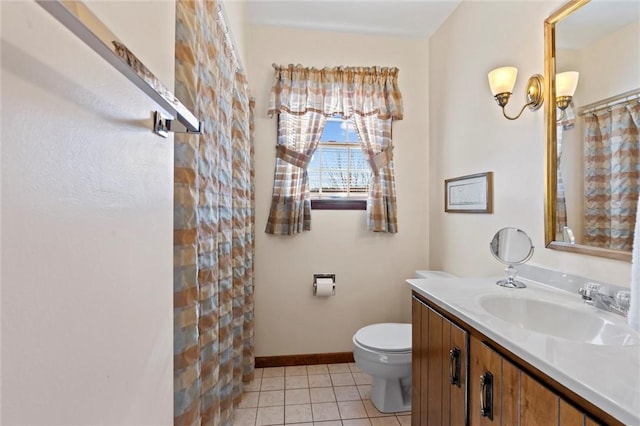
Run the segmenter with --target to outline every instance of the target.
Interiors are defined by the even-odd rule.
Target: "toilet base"
[[[387,379],[374,376],[370,394],[370,398],[373,404],[380,412],[385,413],[406,412],[411,410],[411,377],[396,379]]]

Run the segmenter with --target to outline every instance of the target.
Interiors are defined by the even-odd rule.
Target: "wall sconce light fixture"
[[[563,111],[568,107],[577,88],[579,73],[575,71],[570,71],[556,74],[556,107]]]
[[[508,116],[505,111],[505,107],[509,100],[517,77],[517,68],[513,67],[502,67],[492,70],[488,75],[489,83],[493,94],[496,101],[502,109],[504,117],[510,120],[515,120],[520,117],[526,107],[533,111],[539,109],[542,105],[544,100],[543,85],[543,77],[538,74],[534,74],[529,78],[526,89],[526,96],[527,102],[522,108],[516,117],[512,117]]]

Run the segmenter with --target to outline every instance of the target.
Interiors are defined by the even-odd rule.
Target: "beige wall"
[[[163,139],[150,132],[150,112],[157,108],[152,101],[34,2],[2,2],[1,52],[2,186],[2,306],[2,424],[123,424],[172,424],[173,391],[172,316],[172,195],[173,138]],[[90,2],[90,6],[167,86],[173,87],[175,7],[171,2],[115,2]],[[141,16],[154,25],[139,26]]]
[[[255,339],[257,356],[351,351],[352,334],[366,324],[387,321],[410,321],[410,292],[403,279],[413,276],[414,270],[426,267],[428,258],[427,241],[428,211],[427,206],[428,180],[427,41],[421,40],[309,31],[250,25],[246,44],[251,87],[256,99],[256,253],[255,284]],[[366,231],[365,211],[312,211],[312,231],[292,237],[275,237],[264,233],[270,202],[275,161],[276,118],[269,118],[266,113],[273,74],[272,63],[283,64],[295,63],[318,67],[343,65],[358,66],[396,66],[400,69],[399,84],[404,97],[405,119],[394,123],[393,133],[399,220],[399,233],[395,235],[378,234]],[[337,277],[337,295],[327,299],[312,297],[312,279],[314,273],[335,273]]]
[[[590,103],[631,90],[637,89],[640,85],[640,52],[638,48],[640,37],[640,21],[636,21],[605,37],[580,51],[583,72],[580,77],[580,89],[581,99],[585,104]],[[611,69],[619,70],[612,74]]]
[[[581,119],[577,116],[573,128],[562,131],[562,150],[561,173],[564,185],[566,202],[567,224],[573,231],[575,240],[578,244],[582,244],[584,221],[583,201],[584,197],[584,189],[582,133]],[[561,50],[556,47],[556,72],[560,72],[580,70],[581,78],[583,73],[583,66],[580,61],[580,55],[578,51],[572,50]],[[583,105],[581,92],[582,86],[580,82],[573,97],[574,105]],[[564,237],[562,233],[558,233],[556,239],[563,241]],[[573,111],[577,115],[577,110]]]
[[[223,9],[229,31],[234,44],[234,49],[246,72],[247,61],[246,56],[246,46],[245,42],[247,25],[247,1],[229,0],[222,0],[221,4]]]
[[[507,121],[502,115],[490,92],[486,73],[497,66],[512,65],[519,67],[519,77],[508,110],[513,115],[524,103],[524,86],[529,75],[543,72],[543,20],[563,2],[466,2],[460,5],[430,40],[429,48],[430,116],[430,222],[429,226],[430,266],[466,276],[500,274],[503,267],[492,258],[488,249],[488,243],[495,231],[504,226],[516,226],[522,228],[532,237],[536,250],[532,263],[625,286],[629,286],[630,268],[629,263],[551,250],[544,247],[543,197],[544,155],[544,115],[542,110],[525,112],[518,121]],[[443,210],[443,179],[486,171],[494,171],[494,214],[485,215],[445,214]]]

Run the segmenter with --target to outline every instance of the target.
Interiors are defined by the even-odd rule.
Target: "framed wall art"
[[[472,213],[492,213],[492,172],[485,172],[476,174],[458,177],[445,180],[445,212]]]

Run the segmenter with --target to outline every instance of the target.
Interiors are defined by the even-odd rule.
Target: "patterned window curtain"
[[[391,137],[391,119],[380,119],[374,115],[367,115],[353,114],[353,120],[357,129],[361,147],[373,171],[368,193],[367,208],[367,217],[368,229],[377,232],[397,233],[397,213],[394,175],[393,170],[393,147]]]
[[[374,171],[367,205],[369,229],[373,231],[397,232],[397,213],[392,161],[391,121],[403,119],[402,97],[397,84],[398,68],[366,67],[306,68],[299,65],[280,66],[274,65],[275,73],[268,114],[281,114],[281,122],[290,122],[295,117],[320,115],[326,118],[340,114],[346,119],[353,119],[359,133],[362,147],[368,157]],[[304,155],[312,155],[317,145],[309,142],[309,147],[295,153],[282,153],[287,148],[292,149],[293,141],[282,136],[285,132],[289,134],[295,133],[279,126],[277,157],[272,204],[266,232],[277,235],[291,235],[310,228],[310,215],[307,223],[305,205],[310,204],[308,192],[296,195],[305,202],[285,203],[279,196],[288,192],[281,188],[296,179],[285,174],[293,172],[301,175],[305,183],[306,170],[298,171],[309,160]],[[300,159],[297,169],[283,165],[284,161],[295,165]],[[299,158],[293,162],[282,158],[284,156]],[[375,117],[378,122],[371,125],[373,120],[365,117]],[[307,146],[297,141],[295,146]],[[313,122],[321,119],[308,118]],[[301,191],[307,186],[300,185]],[[293,213],[291,207],[296,209]]]
[[[588,245],[618,250],[631,251],[633,242],[633,234],[637,208],[638,196],[640,192],[640,142],[638,128],[640,124],[640,104],[635,103],[631,105],[619,105],[604,111],[585,116],[585,164],[586,168],[585,185],[585,231],[584,242]]]
[[[556,108],[557,124],[557,131],[556,135],[557,143],[557,163],[556,218],[556,239],[562,241],[564,238],[563,233],[564,229],[567,225],[567,215],[565,191],[561,168],[562,164],[562,152],[564,131],[572,129],[575,124],[575,115],[573,107],[573,102],[563,111]]]
[[[266,227],[266,233],[278,235],[293,235],[311,229],[311,208],[307,168],[316,149],[326,122],[326,117],[322,114],[313,111],[309,111],[300,115],[281,112],[278,122],[278,143],[276,147],[276,163],[271,208]]]
[[[249,97],[245,76],[237,68],[226,39],[226,25],[218,19],[219,6],[216,1],[200,0],[177,0],[176,8],[176,95],[203,121],[203,131],[200,135],[175,134],[174,205],[174,424],[179,425],[233,425],[233,408],[240,402],[244,382],[252,381],[254,370],[253,319],[254,190],[253,147],[253,102]]]

